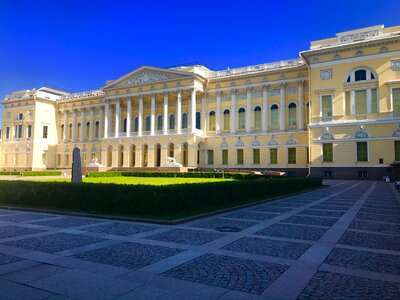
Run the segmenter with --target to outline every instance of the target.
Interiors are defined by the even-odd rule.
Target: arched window
[[[90,138],[90,122],[88,122],[86,123],[85,134],[85,138],[88,139]]]
[[[378,78],[375,75],[371,70],[362,68],[360,69],[356,69],[349,73],[347,77],[346,82],[356,82],[358,81],[373,80]]]
[[[273,104],[271,107],[270,128],[271,127],[272,130],[277,130],[278,128],[278,124],[279,108],[277,104]]]
[[[297,121],[296,112],[296,108],[297,108],[296,104],[292,102],[288,106],[288,124],[290,128],[296,127]]]
[[[241,129],[245,129],[245,110],[244,108],[240,108],[238,111],[238,128]]]
[[[169,117],[169,128],[170,130],[174,130],[175,128],[175,115],[173,114],[172,113]]]
[[[123,132],[126,133],[127,131],[127,118],[124,118],[123,123]]]
[[[77,139],[79,140],[81,136],[81,123],[78,123],[77,126],[76,135],[76,139]]]
[[[211,111],[209,114],[209,131],[214,131],[216,130],[216,126],[215,111]]]
[[[261,127],[261,108],[260,106],[256,106],[254,109],[254,128],[256,129],[260,129]]]
[[[188,124],[188,120],[187,113],[183,113],[182,116],[182,129],[187,129]]]
[[[200,112],[196,112],[196,129],[201,129],[201,114]]]
[[[134,122],[134,132],[138,132],[139,122],[139,118],[137,117],[135,117]]]
[[[146,116],[145,119],[145,131],[150,131],[151,124],[151,120],[150,116]]]
[[[96,121],[95,126],[95,138],[99,138],[100,136],[100,122],[98,121]]]
[[[225,109],[223,113],[224,117],[224,129],[225,131],[229,131],[230,129],[230,111],[229,109]]]
[[[161,115],[160,114],[157,118],[157,130],[159,131],[163,130],[163,116]]]

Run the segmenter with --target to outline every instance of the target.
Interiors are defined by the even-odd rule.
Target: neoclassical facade
[[[81,148],[83,164],[88,164],[94,157],[108,169],[156,168],[162,166],[168,157],[174,157],[176,161],[189,168],[282,170],[291,175],[311,174],[325,177],[376,178],[386,175],[393,177],[396,162],[400,160],[400,27],[385,28],[381,25],[336,34],[334,38],[312,42],[309,50],[303,51],[298,59],[218,71],[213,71],[201,65],[163,69],[151,67],[142,67],[118,79],[109,81],[99,90],[80,93],[70,93],[46,87],[15,92],[5,97],[2,128],[0,170],[34,169],[71,169],[73,147]]]

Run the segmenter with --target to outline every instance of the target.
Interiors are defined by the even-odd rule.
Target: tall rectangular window
[[[322,109],[322,117],[331,117],[332,115],[332,95],[323,95],[322,97],[321,95]]]
[[[323,162],[333,162],[333,144],[331,143],[324,143],[322,144],[323,156]]]
[[[277,164],[278,159],[278,155],[277,148],[271,148],[270,151],[270,164]]]
[[[400,112],[400,88],[393,88],[392,91],[393,108],[393,112]]]
[[[238,165],[242,165],[243,163],[243,149],[237,149],[237,163]]]
[[[367,94],[366,90],[357,90],[359,91],[355,91],[355,111],[356,115],[362,115],[367,114]]]
[[[9,139],[10,137],[10,127],[6,127],[6,139]]]
[[[260,149],[253,149],[253,164],[260,164]]]
[[[27,132],[27,138],[31,138],[32,134],[32,125],[28,125]]]
[[[68,166],[69,166],[70,163],[69,158],[69,154],[66,154],[65,157],[65,165]]]
[[[394,144],[395,160],[396,161],[400,161],[400,141],[395,141]]]
[[[228,163],[228,151],[227,149],[223,149],[222,152],[222,163],[223,165],[227,165]]]
[[[377,91],[377,89],[371,89],[371,113],[377,113],[378,109]]]
[[[23,132],[23,125],[18,125],[18,131],[17,138],[22,138]]]
[[[348,90],[345,94],[345,115],[351,115],[351,94]]]
[[[57,166],[60,166],[61,164],[61,154],[57,154]]]
[[[43,138],[46,139],[48,138],[48,126],[43,126]],[[78,131],[79,133],[79,130]]]
[[[288,148],[288,164],[296,164],[296,148]]]
[[[42,156],[42,164],[46,164],[46,153],[43,153]]]
[[[356,143],[357,151],[357,161],[360,162],[367,162],[368,160],[368,147],[367,142],[358,142]]]
[[[309,164],[310,163],[309,148],[310,147],[306,147],[306,163]]]
[[[215,151],[208,149],[207,152],[207,164],[211,164],[210,165],[214,164],[214,158],[213,160],[214,152]]]

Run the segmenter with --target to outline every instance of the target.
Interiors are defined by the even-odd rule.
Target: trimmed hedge
[[[0,175],[21,175],[21,172],[17,171],[2,171],[1,170]]]
[[[118,171],[110,171],[106,172],[89,172],[86,177],[121,177],[119,176],[128,177],[166,177],[189,178],[221,178],[234,179],[239,180],[250,179],[271,178],[277,176],[265,175],[259,175],[246,173],[232,172],[227,172],[223,174],[222,172],[186,172],[188,173],[180,172],[154,172],[148,171],[140,172]]]
[[[61,176],[62,174],[62,172],[60,171],[25,171],[20,174],[23,176]]]
[[[0,181],[0,204],[13,205],[26,205],[32,207],[62,209],[125,215],[140,215],[165,216],[180,212],[184,212],[226,204],[237,204],[250,202],[254,199],[301,191],[322,185],[322,178],[288,178],[248,180],[211,183],[170,185],[158,186],[138,185],[100,184],[82,183],[84,184],[58,182]]]

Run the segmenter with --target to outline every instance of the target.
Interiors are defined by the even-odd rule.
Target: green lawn
[[[232,179],[225,179],[203,178],[182,178],[160,177],[122,177],[102,177],[84,178],[83,181],[89,183],[103,183],[122,184],[139,185],[137,184],[152,185],[167,185],[174,184],[197,183],[206,183],[228,181],[232,181]],[[58,179],[38,179],[33,181],[60,182],[70,182],[70,178],[62,178]]]

